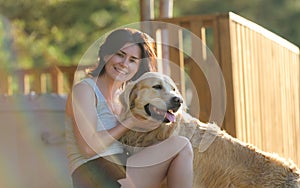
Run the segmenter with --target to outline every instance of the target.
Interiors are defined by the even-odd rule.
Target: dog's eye
[[[163,89],[162,88],[162,85],[158,85],[160,84],[152,86],[152,88],[159,90]]]

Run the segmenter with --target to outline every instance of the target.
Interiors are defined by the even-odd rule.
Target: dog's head
[[[127,85],[124,92],[120,95],[120,100],[123,106],[123,111],[128,114],[136,115],[144,117],[146,119],[151,118],[157,121],[161,121],[163,123],[168,123],[176,121],[176,113],[179,109],[184,107],[183,100],[181,95],[172,79],[169,77],[160,73],[153,72],[149,72],[144,74],[137,80]]]

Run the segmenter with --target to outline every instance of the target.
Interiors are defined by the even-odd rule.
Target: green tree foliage
[[[12,53],[12,37],[10,32],[11,28],[11,27],[8,20],[4,17],[0,17],[0,56],[1,65],[0,67],[3,67],[7,69],[11,67],[9,66],[12,64],[3,63],[6,62],[14,62],[14,57]]]
[[[139,0],[46,0],[0,0],[0,67],[12,68],[19,67],[25,68],[46,66],[54,64],[63,65],[77,64],[85,51],[96,39],[105,33],[117,27],[139,21]],[[297,21],[300,19],[300,0],[253,0],[249,1],[233,0],[185,0],[187,1],[174,0],[174,16],[194,15],[226,12],[231,11],[257,23],[283,37],[300,47],[300,26]],[[159,0],[155,0],[155,7],[158,8]]]
[[[19,67],[25,68],[30,67],[38,67],[56,64],[63,65],[77,64],[81,56],[91,43],[106,32],[116,27],[126,24],[138,21],[138,1],[98,0],[88,0],[90,1],[79,0],[0,0],[0,13],[2,16],[0,27],[0,41],[6,41],[6,45],[1,46],[2,50],[9,52],[6,56],[1,53],[0,58],[1,64],[14,68]]]

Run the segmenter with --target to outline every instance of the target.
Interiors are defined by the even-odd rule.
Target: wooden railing
[[[222,128],[234,136],[242,140],[253,144],[266,151],[279,153],[283,157],[290,158],[300,165],[300,139],[299,135],[300,131],[299,90],[299,48],[282,38],[256,24],[233,13],[203,16],[192,16],[169,19],[160,19],[155,21],[171,23],[182,27],[190,31],[196,35],[206,44],[210,46],[216,59],[221,67],[226,87],[226,113]],[[206,121],[210,119],[211,113],[211,95],[209,86],[202,70],[198,68],[193,60],[182,57],[182,50],[178,50],[185,42],[180,30],[176,33],[172,32],[171,37],[178,37],[177,49],[170,47],[170,60],[178,65],[183,70],[189,70],[189,76],[194,83],[199,96],[201,107],[199,116],[201,120]],[[200,58],[208,54],[201,48],[195,48],[192,40],[191,42],[192,54],[197,54]],[[179,83],[183,83],[185,79],[182,74],[176,74]],[[214,87],[220,87],[219,90],[222,91],[221,85],[216,84]],[[154,28],[154,33],[161,28]],[[201,60],[205,62],[205,58]]]
[[[295,160],[300,164],[300,139],[298,135],[300,133],[299,106],[299,48],[268,31],[260,27],[237,16],[232,16],[230,24],[231,34],[231,47],[232,69],[235,107],[236,119],[236,130],[237,136],[243,139],[268,150],[279,153],[287,157],[290,157]]]
[[[0,94],[8,95],[19,94],[28,94],[33,92],[37,94],[45,93],[49,93],[66,94],[69,92],[71,87],[73,83],[74,77],[77,74],[81,74],[85,75],[85,72],[88,66],[77,66],[52,66],[47,68],[25,69],[21,69],[9,71],[0,69]]]
[[[193,16],[154,20],[158,22],[171,23],[186,29],[202,40],[203,44],[196,44],[194,40],[186,42],[182,30],[177,32],[169,32],[168,38],[176,42],[168,48],[169,61],[175,63],[180,69],[171,68],[170,75],[178,84],[185,97],[186,86],[186,77],[187,73],[194,84],[197,96],[193,96],[189,107],[192,111],[201,104],[199,114],[193,114],[204,122],[211,120],[212,102],[211,86],[220,91],[216,104],[222,109],[226,104],[226,113],[221,127],[232,135],[242,140],[253,144],[266,151],[275,152],[284,157],[293,159],[300,166],[300,134],[299,85],[299,48],[258,25],[233,13],[224,14]],[[27,94],[33,91],[37,93],[53,92],[58,93],[67,93],[73,81],[73,74],[77,67],[53,67],[41,70],[19,70],[8,73],[0,70],[0,94],[6,94],[23,93]],[[210,53],[205,45],[209,46],[222,72],[226,88],[223,88],[222,79],[209,86],[206,73],[213,76],[214,72],[204,72],[189,55],[191,54],[200,59],[202,63],[209,65]],[[155,24],[152,28],[152,36],[157,40],[164,40],[158,39],[157,30],[166,29],[163,25]],[[189,43],[190,54],[184,54],[181,47]],[[226,100],[222,101],[223,91],[226,89]],[[80,67],[83,73],[86,67]],[[186,74],[182,70],[186,70]]]

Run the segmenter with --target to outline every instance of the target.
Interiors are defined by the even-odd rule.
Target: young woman
[[[150,71],[156,71],[156,56],[154,51],[153,42],[149,36],[137,30],[127,28],[113,31],[106,39],[100,47],[98,55],[98,64],[97,68],[90,72],[88,77],[73,86],[72,94],[68,99],[66,110],[68,120],[66,124],[66,132],[67,154],[74,188],[119,187],[124,187],[151,188],[159,186],[162,181],[166,178],[168,183],[168,187],[176,188],[177,187],[192,187],[193,171],[192,163],[193,159],[193,153],[190,142],[185,137],[173,137],[154,146],[146,148],[131,156],[125,153],[122,144],[117,140],[130,129],[139,128],[151,130],[156,128],[159,124],[159,122],[141,119],[129,118],[122,122],[119,122],[117,116],[123,111],[117,100],[120,93],[127,81],[134,80],[144,73]]]

